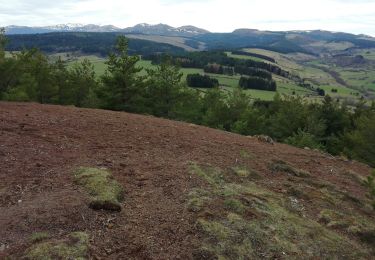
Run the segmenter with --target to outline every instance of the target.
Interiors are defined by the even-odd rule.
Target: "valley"
[[[367,65],[362,68],[338,67],[334,67],[333,71],[337,72],[346,84],[344,85],[337,82],[324,68],[331,66],[324,63],[323,58],[319,58],[302,54],[293,54],[287,55],[275,52],[259,49],[244,49],[244,51],[261,54],[275,59],[278,66],[294,75],[298,75],[307,82],[324,89],[326,93],[333,97],[343,100],[356,100],[363,96],[370,100],[374,99],[375,91],[375,65]],[[314,92],[298,85],[295,81],[274,74],[273,77],[276,82],[278,87],[277,92],[281,94],[292,95],[300,95],[312,100],[317,100],[322,97],[316,96]],[[238,86],[240,75],[221,75],[209,73],[204,73],[203,69],[193,68],[180,68],[183,75],[182,81],[185,81],[187,75],[197,73],[209,75],[210,77],[218,79],[221,88],[225,91],[230,91]],[[64,59],[68,60],[68,65],[70,66],[87,58],[94,66],[97,76],[102,76],[106,69],[105,58],[93,55],[81,55],[77,56],[70,54],[66,57],[67,53],[53,54],[52,57],[60,56]],[[275,94],[269,91],[255,90],[244,90],[255,99],[268,100],[272,100]],[[258,58],[241,55],[234,55],[230,52],[225,53],[230,57],[240,59],[249,59],[261,62],[267,62],[269,61]],[[149,60],[141,60],[138,65],[144,69],[140,74],[145,74],[145,69],[155,67]]]

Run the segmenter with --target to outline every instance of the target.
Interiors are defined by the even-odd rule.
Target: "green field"
[[[307,62],[299,62],[293,59],[304,59],[308,56],[303,54],[285,55],[270,51],[255,49],[244,49],[252,52],[257,53],[271,57],[275,59],[280,67],[293,73],[298,75],[314,85],[324,89],[326,93],[336,98],[356,98],[361,95],[355,95],[358,91],[366,89],[371,89],[375,91],[375,72],[357,69],[357,70],[350,69],[334,68],[340,75],[352,88],[340,85],[336,81],[331,75],[319,68],[326,67],[332,69],[326,64],[319,60],[314,60]],[[293,94],[315,99],[316,97],[312,91],[297,85],[291,80],[275,75],[272,75],[278,86],[278,94],[294,95]],[[84,59],[89,59],[94,66],[95,71],[98,76],[103,75],[106,69],[105,58],[98,57],[93,55],[87,56],[72,57],[63,53],[63,58],[67,60],[70,67],[75,63],[80,62]],[[218,79],[220,85],[223,90],[230,91],[237,87],[240,77],[239,75],[230,76],[226,75],[210,74],[208,72],[208,76]],[[246,90],[246,92],[254,98],[258,98],[264,100],[272,100],[276,92],[263,91],[261,90]],[[187,74],[204,73],[202,69],[190,68],[182,68],[183,78],[181,79],[185,82]],[[146,69],[154,67],[149,60],[140,60],[138,65],[144,68],[140,74],[146,76]],[[243,59],[262,60],[244,55],[234,55],[227,53],[231,57]],[[332,92],[332,89],[337,89],[337,93]]]
[[[291,81],[281,77],[274,75],[274,79],[275,79],[278,85],[278,92],[284,94],[292,95],[294,93],[298,95],[308,95],[312,92],[296,85]],[[84,59],[88,59],[94,66],[95,73],[99,76],[104,74],[106,67],[104,58],[98,57],[93,55],[76,57],[74,58],[64,56],[62,58],[68,61],[68,66],[73,66],[76,62],[80,62],[84,60]],[[236,86],[237,88],[240,77],[241,76],[237,75],[232,76],[224,75],[212,74],[208,73],[209,76],[218,79],[220,85],[223,90],[228,91],[232,91]],[[268,100],[272,100],[276,93],[274,92],[258,90],[245,90],[246,93],[257,99]],[[181,71],[183,74],[182,80],[185,81],[188,74],[193,74],[197,73],[202,74],[204,73],[202,69],[190,68],[182,68]],[[142,75],[146,75],[146,71],[145,69],[154,67],[152,66],[151,61],[143,60],[138,61],[138,66],[145,68],[139,73]]]
[[[244,49],[244,51],[265,55],[274,58],[279,66],[285,70],[287,70],[296,75],[298,75],[307,82],[312,84],[325,90],[328,95],[339,98],[357,98],[361,96],[365,93],[373,93],[366,96],[369,98],[375,95],[375,49],[366,49],[355,52],[351,55],[361,55],[370,61],[363,65],[359,65],[352,67],[341,67],[334,64],[328,59],[300,53],[287,54],[283,54],[266,50],[258,49]],[[338,83],[336,79],[329,73],[326,70],[328,70],[338,73],[339,77],[345,81],[345,85]],[[333,43],[324,47],[333,50],[341,50],[346,47],[350,47],[345,45],[338,46]],[[278,92],[282,92],[282,84],[278,83],[279,88]],[[338,93],[333,93],[331,89],[337,89]],[[359,96],[355,94],[359,92]],[[298,94],[298,88],[296,92]]]

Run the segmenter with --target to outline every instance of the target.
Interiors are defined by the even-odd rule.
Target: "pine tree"
[[[73,67],[69,72],[69,84],[72,91],[73,104],[78,107],[88,106],[92,106],[92,100],[89,99],[94,97],[93,96],[97,88],[97,83],[93,64],[87,59],[85,59],[80,63],[76,63]]]
[[[148,107],[152,109],[151,113],[158,116],[169,118],[174,118],[173,113],[177,105],[180,100],[182,95],[183,87],[181,83],[181,79],[183,74],[180,72],[179,68],[171,64],[170,60],[166,60],[159,65],[154,69],[147,69],[148,78],[147,85],[147,94],[149,106]]]
[[[139,56],[128,56],[128,41],[124,36],[120,36],[117,40],[116,49],[116,53],[112,53],[110,54],[106,63],[108,67],[105,73],[102,77],[103,88],[99,92],[100,96],[104,99],[105,104],[104,107],[108,109],[135,112],[142,112],[143,108],[142,106],[143,78],[138,75],[142,68],[136,66],[139,60]]]

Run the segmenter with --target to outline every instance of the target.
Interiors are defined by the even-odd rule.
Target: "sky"
[[[55,1],[47,0],[0,0],[0,27],[10,25],[43,26],[67,23],[95,24],[104,25],[111,24],[122,28],[133,26],[139,23],[148,23],[153,24],[164,23],[173,26],[192,25],[206,29],[213,32],[230,32],[238,28],[248,28],[264,30],[309,30],[318,29],[347,32],[358,34],[365,34],[375,36],[375,0],[206,0],[202,1],[196,0],[138,0],[134,1],[118,0],[59,0]]]

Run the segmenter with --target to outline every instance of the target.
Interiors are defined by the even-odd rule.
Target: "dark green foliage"
[[[206,75],[196,74],[188,74],[186,80],[187,84],[189,87],[198,88],[211,88],[218,87],[219,85],[218,79],[212,78]]]
[[[124,37],[119,37],[116,46],[116,53],[110,54],[107,62],[108,68],[104,75],[102,77],[102,81],[103,85],[100,91],[100,96],[104,101],[104,108],[115,110],[137,112],[143,112],[143,106],[139,104],[142,102],[143,82],[143,78],[137,75],[143,68],[135,66],[139,60],[139,56],[128,56],[128,40]]]
[[[72,69],[67,69],[65,62],[59,59],[55,62],[49,61],[47,57],[39,51],[35,49],[25,50],[10,57],[0,61],[0,98],[13,101],[36,101],[42,103],[49,103],[67,105],[72,105],[90,107],[96,106],[96,97],[94,92],[97,87],[95,76],[92,65],[86,60],[81,63],[77,63]]]
[[[95,94],[96,89],[97,91],[98,85],[95,76],[94,68],[89,60],[85,59],[80,63],[75,64],[69,72],[69,86],[71,90],[71,97],[74,99],[69,103],[71,103],[78,107],[83,107],[81,106],[89,107],[93,107],[97,106],[97,100]]]
[[[220,66],[224,66],[222,72],[220,68],[217,68],[215,73],[221,74],[221,72],[225,74],[224,71],[224,67],[234,68],[237,69],[236,73],[245,74],[249,74],[253,75],[253,72],[246,72],[248,68],[253,68],[248,71],[256,69],[260,74],[259,70],[266,71],[284,77],[288,77],[290,76],[288,71],[283,70],[277,65],[264,62],[260,61],[249,60],[245,60],[228,57],[226,53],[219,51],[205,51],[201,52],[189,52],[182,54],[172,55],[172,63],[180,66],[184,68],[197,68],[206,69],[208,73],[213,68],[207,67],[213,64],[220,64]],[[143,56],[143,58],[147,60],[151,60],[153,64],[159,64],[163,61],[165,54],[154,54],[152,55]],[[266,75],[263,72],[262,75]]]
[[[211,127],[228,130],[230,128],[228,108],[226,101],[225,103],[226,98],[225,94],[217,88],[215,88],[208,91],[204,96],[202,102],[202,117],[203,115],[202,124]]]
[[[203,70],[204,70],[205,73],[221,74],[230,75],[230,76],[234,75],[234,68],[229,66],[223,66],[219,64],[213,63],[214,64],[209,64],[205,66]]]
[[[157,66],[156,69],[147,69],[148,79],[146,85],[147,99],[148,107],[150,113],[157,116],[170,118],[174,118],[176,110],[182,98],[183,92],[183,88],[185,88],[181,83],[182,74],[178,68],[167,61]]]
[[[322,149],[322,146],[314,135],[310,133],[300,130],[292,136],[285,139],[285,142],[291,145],[302,148],[309,147],[307,148],[318,149]]]
[[[249,76],[263,78],[269,80],[273,79],[272,78],[272,73],[271,73],[266,70],[257,68],[242,66],[236,66],[234,69],[236,73]]]
[[[7,42],[7,38],[5,36],[5,30],[4,28],[0,28],[0,62],[3,58],[4,60],[5,54],[5,47]]]
[[[56,103],[58,91],[57,86],[54,84],[51,66],[48,61],[46,56],[36,49],[32,49],[27,51],[25,50],[15,55],[13,62],[14,63],[14,67],[11,73],[13,77],[7,82],[11,83],[5,88],[8,89],[7,98],[11,100],[29,101],[34,100],[41,103]]]
[[[352,157],[356,159],[361,160],[368,163],[373,167],[375,167],[375,113],[372,113],[370,116],[363,115],[355,121],[355,129],[351,132],[347,134],[347,143],[346,141],[347,153]]]
[[[269,91],[276,91],[277,85],[276,87],[276,82],[272,80],[268,80],[263,78],[257,77],[252,77],[241,77],[239,82],[239,86],[244,89],[255,89]]]
[[[102,56],[106,56],[116,46],[116,38],[124,34],[118,33],[107,33],[85,32],[56,32],[54,33],[37,34],[17,35],[8,35],[9,41],[6,50],[11,51],[20,51],[27,47],[27,49],[36,47],[44,52],[54,53],[57,49],[60,52],[79,52],[89,54],[99,54]],[[129,39],[129,54],[148,55],[156,53],[165,52],[178,54],[184,52],[183,49],[169,44],[159,43],[145,40],[135,39]]]
[[[325,96],[325,90],[320,88],[317,88],[316,90],[319,96]],[[337,90],[336,91],[337,93]]]

